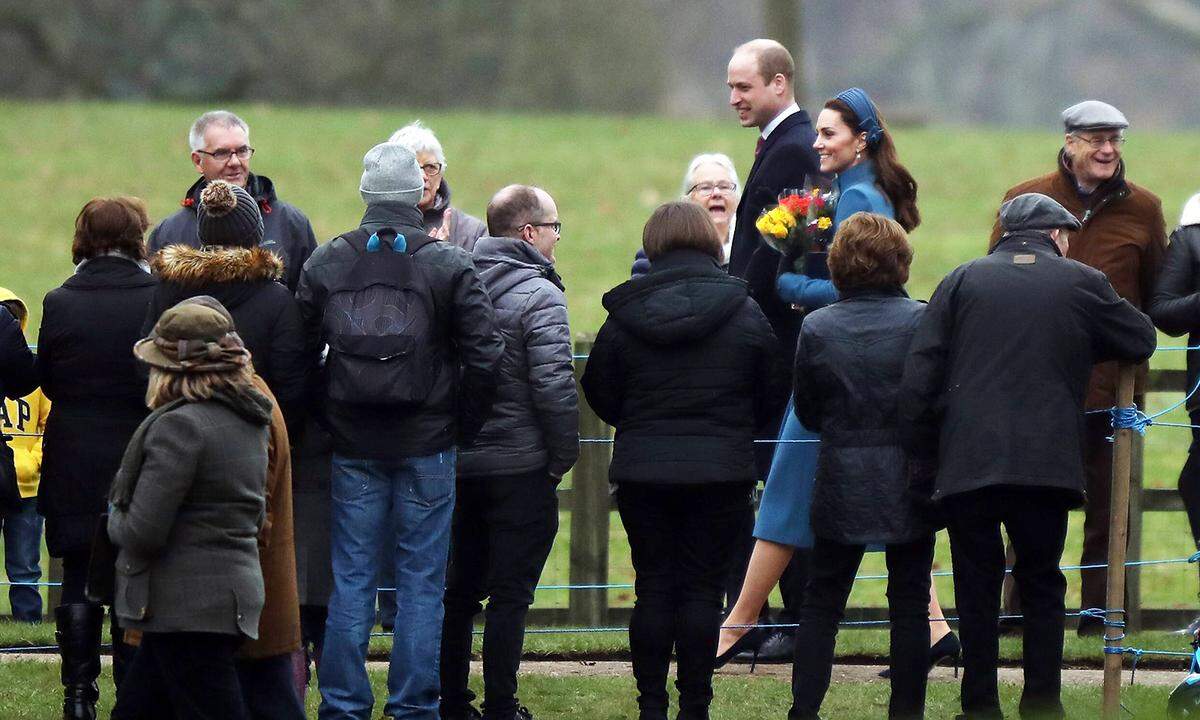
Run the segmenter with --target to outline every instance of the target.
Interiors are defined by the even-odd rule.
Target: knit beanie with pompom
[[[206,186],[201,193],[197,214],[197,236],[202,246],[257,247],[263,239],[264,229],[261,213],[253,197],[243,188],[217,179]]]

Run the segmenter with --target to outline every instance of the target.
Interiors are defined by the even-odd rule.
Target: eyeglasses
[[[438,176],[442,172],[443,166],[441,163],[430,163],[420,166],[426,178],[430,178]]]
[[[561,234],[562,223],[559,220],[554,222],[531,222],[526,224],[535,227],[548,227],[552,229],[555,234]]]
[[[1126,142],[1126,138],[1122,135],[1116,135],[1099,138],[1094,137],[1090,138],[1075,133],[1074,137],[1090,146],[1092,148],[1096,150],[1103,148],[1107,144],[1111,144],[1114,149],[1118,149]]]
[[[247,160],[254,154],[255,148],[248,146],[242,146],[232,150],[226,149],[222,149],[212,152],[201,150],[196,150],[197,153],[208,156],[220,163],[227,163],[235,154],[241,162]]]
[[[693,186],[689,189],[687,194],[697,193],[701,196],[710,196],[719,190],[727,194],[733,194],[737,189],[737,184],[728,182],[721,182],[717,183],[701,183]]]

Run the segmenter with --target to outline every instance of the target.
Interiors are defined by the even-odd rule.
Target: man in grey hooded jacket
[[[444,720],[481,717],[470,703],[476,697],[468,688],[472,628],[483,599],[488,597],[483,646],[484,678],[483,718],[529,720],[533,715],[517,702],[517,671],[522,650],[525,617],[558,528],[557,484],[578,458],[578,403],[572,363],[572,349],[563,285],[554,268],[554,248],[560,237],[557,207],[549,194],[538,188],[512,184],[496,193],[487,209],[489,236],[480,237],[473,250],[474,262],[493,305],[505,344],[495,403],[473,446],[459,450],[450,565],[447,578],[441,657],[441,716]]]

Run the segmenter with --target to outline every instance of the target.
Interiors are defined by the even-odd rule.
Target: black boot
[[[63,720],[96,720],[95,707],[99,693],[96,681],[100,672],[100,632],[103,619],[103,608],[89,603],[75,603],[59,606],[55,611],[57,626],[56,637],[62,658],[61,679],[64,689]]]

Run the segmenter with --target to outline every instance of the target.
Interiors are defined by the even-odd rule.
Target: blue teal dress
[[[819,443],[797,441],[818,441],[819,435],[804,428],[795,414],[790,402],[781,430],[764,490],[754,531],[755,538],[801,548],[812,547],[814,538],[811,527],[810,513]],[[874,164],[868,160],[837,175],[835,185],[839,194],[834,219],[834,228],[855,212],[866,211],[894,218],[894,208],[877,186]],[[838,297],[821,254],[810,258],[806,274],[784,273],[777,279],[777,292],[784,301],[799,305],[811,311],[836,301]]]

